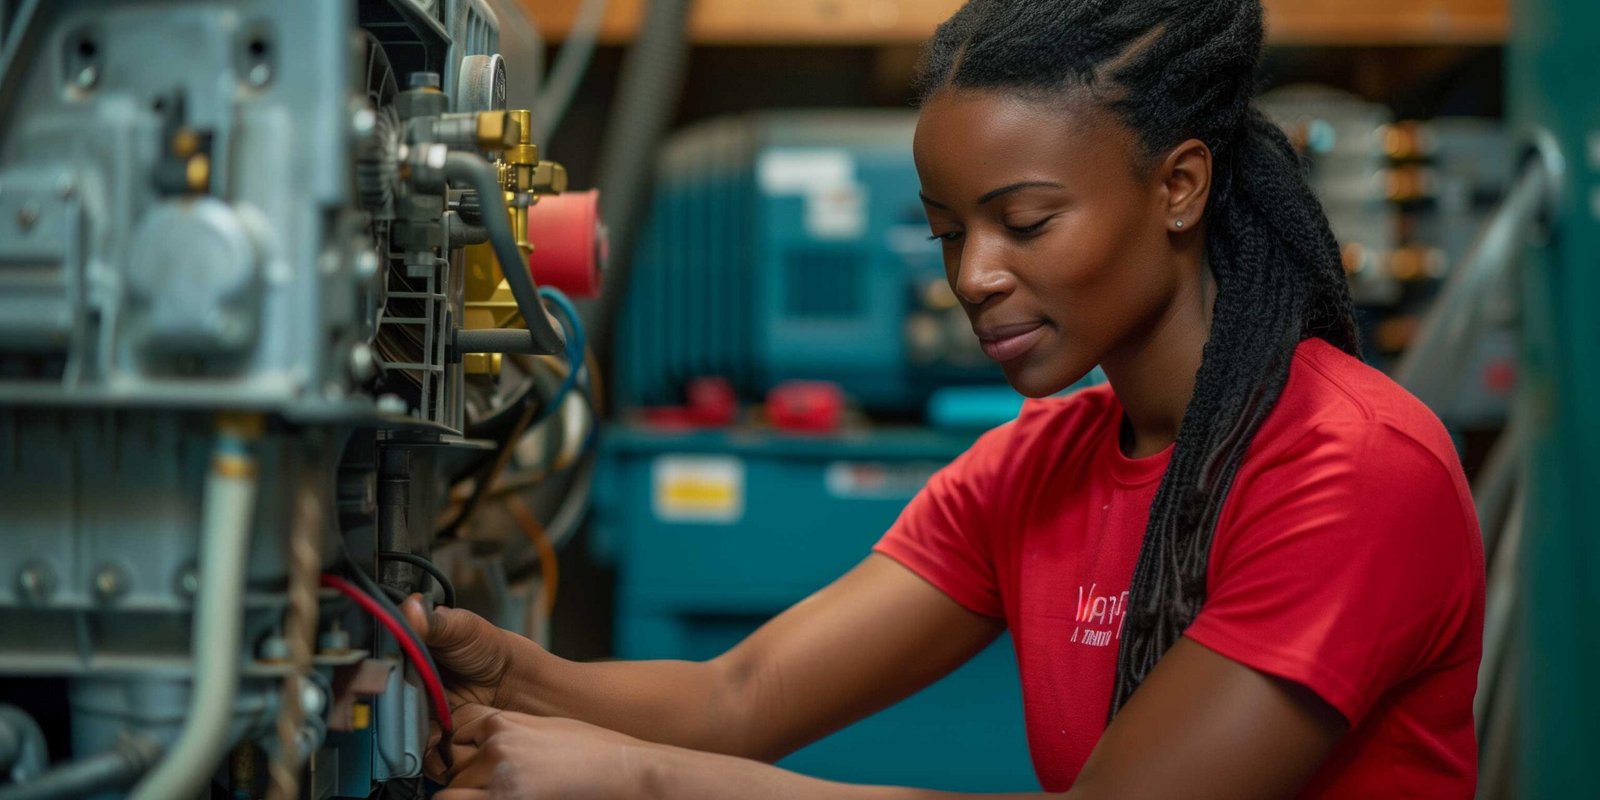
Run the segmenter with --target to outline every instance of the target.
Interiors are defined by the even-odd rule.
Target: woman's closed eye
[[[1015,235],[1024,236],[1030,235],[1038,232],[1043,229],[1045,225],[1053,219],[1055,215],[1050,215],[1031,222],[1020,221],[1016,222],[1006,221],[1003,226],[1011,233]]]

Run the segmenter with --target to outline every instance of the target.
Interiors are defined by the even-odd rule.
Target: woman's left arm
[[[1198,800],[1291,797],[1317,769],[1346,729],[1344,718],[1308,690],[1242,665],[1183,638],[1159,663],[1105,733],[1066,798],[1085,800],[1179,796]],[[439,800],[530,800],[537,798],[687,798],[713,800],[759,797],[772,799],[904,800],[978,797],[930,790],[845,785],[807,777],[754,761],[652,744],[568,720],[538,718],[507,712],[485,712],[460,727],[456,741],[462,749],[448,790],[436,796]],[[983,795],[1027,799],[1044,794]]]

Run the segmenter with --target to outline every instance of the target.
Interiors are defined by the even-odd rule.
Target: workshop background
[[[570,659],[710,658],[860,561],[930,475],[1022,405],[978,345],[946,281],[916,193],[912,82],[922,46],[957,0],[0,0],[0,797],[421,797],[430,726],[453,726],[440,672],[396,607],[412,591],[477,613]],[[1483,799],[1592,797],[1600,744],[1600,360],[1600,3],[1595,0],[1265,0],[1269,41],[1260,104],[1298,147],[1340,242],[1367,358],[1427,402],[1453,434],[1474,492],[1489,562],[1485,644],[1476,709]],[[1035,790],[1011,642],[1003,639],[931,689],[783,759],[782,765],[824,778],[974,791]]]
[[[614,247],[606,287],[621,287],[607,373],[614,386],[588,531],[573,552],[551,639],[557,651],[586,656],[708,658],[858,561],[930,472],[988,427],[1013,415],[1020,402],[976,349],[924,231],[910,155],[911,81],[923,39],[960,4],[951,0],[653,0],[526,0],[554,53],[594,47],[592,61],[551,141],[581,186],[630,171],[653,124],[663,125],[652,186],[606,203]],[[1268,0],[1268,55],[1261,104],[1302,149],[1342,247],[1369,358],[1429,403],[1455,434],[1478,500],[1492,578],[1479,704],[1483,797],[1559,797],[1584,784],[1585,754],[1600,752],[1600,690],[1583,677],[1600,658],[1592,617],[1600,605],[1587,571],[1600,566],[1593,495],[1598,426],[1588,408],[1600,361],[1589,305],[1599,298],[1600,103],[1590,83],[1600,6],[1584,0]],[[785,765],[827,777],[977,790],[1026,789],[1032,784],[1010,645],[1004,639],[964,669],[912,700],[791,756]],[[665,121],[618,126],[615,115],[648,95]]]

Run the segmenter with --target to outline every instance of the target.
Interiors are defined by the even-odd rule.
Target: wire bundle
[[[537,381],[530,380],[528,389],[515,405],[521,405],[523,409],[516,422],[503,438],[494,459],[479,476],[472,491],[458,513],[438,531],[439,538],[452,538],[467,520],[476,512],[510,459],[517,443],[526,431],[545,422],[558,412],[576,387],[582,374],[587,371],[586,359],[587,345],[586,335],[575,307],[567,296],[555,287],[545,286],[538,289],[540,297],[551,304],[560,317],[560,321],[565,332],[564,355],[569,368],[548,401],[536,406],[531,402],[537,389]]]
[[[391,634],[421,678],[441,732],[441,737],[437,747],[439,756],[447,768],[452,766],[451,744],[454,732],[453,719],[441,675],[426,646],[406,623],[398,608],[393,605],[360,569],[352,569],[352,575],[364,586],[360,587],[336,575],[324,573],[319,581],[322,586],[336,590],[353,601],[369,614]]]

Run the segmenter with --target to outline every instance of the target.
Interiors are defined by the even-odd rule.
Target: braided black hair
[[[972,0],[940,27],[928,48],[921,80],[923,99],[946,87],[1008,91],[1043,100],[1083,94],[1111,111],[1139,137],[1149,163],[1188,138],[1203,141],[1213,153],[1213,186],[1206,214],[1206,256],[1217,290],[1209,338],[1169,465],[1156,493],[1132,582],[1108,718],[1113,717],[1196,616],[1205,597],[1209,554],[1220,510],[1247,448],[1284,388],[1293,352],[1301,340],[1317,336],[1354,355],[1360,350],[1338,247],[1323,210],[1306,182],[1299,158],[1284,134],[1251,106],[1263,41],[1261,0]]]

